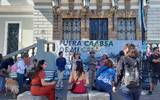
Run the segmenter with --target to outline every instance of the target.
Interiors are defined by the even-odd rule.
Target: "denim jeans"
[[[24,74],[17,73],[17,78],[19,89],[19,94],[23,92],[24,79],[24,77],[25,79]]]
[[[1,93],[4,89],[5,91],[5,77],[1,76],[0,77],[0,91]]]
[[[121,92],[123,97],[123,100],[140,100],[141,89],[137,88],[132,89],[128,89],[126,86],[125,88],[121,88]]]
[[[110,100],[112,100],[112,86],[103,82],[104,81],[96,80],[96,84],[95,82],[96,89],[100,91],[109,93],[110,97]]]
[[[96,73],[96,71],[90,69],[88,72],[89,80],[89,86],[91,90],[95,84],[94,84]]]
[[[57,87],[63,87],[63,81],[64,75],[64,71],[58,71],[58,76]]]

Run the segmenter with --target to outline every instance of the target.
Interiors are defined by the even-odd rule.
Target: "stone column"
[[[37,50],[36,57],[38,60],[43,59],[45,55],[44,56],[45,52],[45,48],[44,44],[48,41],[41,39],[37,39]]]

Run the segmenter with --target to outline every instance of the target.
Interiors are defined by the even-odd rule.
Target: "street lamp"
[[[144,0],[143,3],[144,6],[149,6],[150,0]]]
[[[60,8],[59,8],[61,0],[52,0],[52,3],[53,11],[56,15],[57,14],[61,13]]]
[[[83,4],[84,9],[85,8],[89,8],[90,0],[82,0]]]
[[[90,0],[82,0],[82,2],[83,6],[82,11],[84,14],[85,26],[85,32],[87,29],[87,13],[89,8]]]
[[[52,0],[52,4],[53,8],[58,8],[60,3],[60,0]]]
[[[117,9],[119,5],[118,2],[120,0],[114,0],[110,1],[112,2],[112,7],[116,9]]]

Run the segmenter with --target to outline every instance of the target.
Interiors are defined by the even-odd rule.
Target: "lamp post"
[[[110,1],[112,2],[112,7],[116,9],[117,9],[119,4],[118,3],[119,0],[114,0]]]
[[[52,5],[54,8],[58,8],[59,6],[60,0],[52,0]]]
[[[141,13],[141,26],[142,40],[142,44],[145,40],[145,22],[143,21],[145,21],[144,17],[145,18],[144,14],[145,16],[144,12],[145,14],[144,9],[144,0],[142,0],[140,1],[140,5],[141,9],[140,7]]]
[[[83,7],[87,9],[89,8],[89,6],[90,0],[82,0],[83,3]]]
[[[62,0],[52,0],[52,5],[54,13],[57,13],[57,9],[59,8],[60,2]]]

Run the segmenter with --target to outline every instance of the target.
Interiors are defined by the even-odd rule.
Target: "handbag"
[[[17,63],[14,63],[11,67],[11,72],[17,72],[18,68]]]

